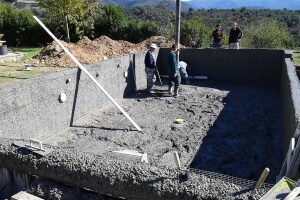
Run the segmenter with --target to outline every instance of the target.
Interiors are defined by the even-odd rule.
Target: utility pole
[[[176,0],[176,39],[175,37],[176,45],[178,46],[178,50],[180,47],[180,27],[181,11],[181,0]],[[179,63],[179,51],[177,51],[177,63]]]

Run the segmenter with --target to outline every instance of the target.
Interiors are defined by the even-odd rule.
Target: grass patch
[[[0,84],[3,83],[12,82],[12,81],[28,79],[36,77],[42,75],[58,71],[64,70],[64,68],[50,67],[32,67],[32,70],[30,71],[23,71],[21,66],[18,64],[14,65],[9,65],[11,66],[4,65],[0,65]]]
[[[32,59],[35,55],[39,54],[42,49],[43,48],[12,48],[13,53],[14,52],[21,52],[25,54],[25,59],[21,61],[2,64],[0,64],[0,84],[19,80],[23,80],[33,78],[38,76],[64,70],[67,68],[55,67],[48,67],[42,66],[38,64],[33,66],[31,71],[24,71],[23,68],[23,64],[26,63],[32,63],[32,65],[35,61],[36,60]]]
[[[293,61],[296,66],[300,66],[300,49],[296,50],[293,52],[293,58],[294,60]]]
[[[15,52],[21,52],[25,54],[26,58],[26,59],[30,59],[41,52],[42,48],[12,48],[12,51]]]

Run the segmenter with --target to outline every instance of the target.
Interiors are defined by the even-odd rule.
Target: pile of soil
[[[170,47],[175,42],[169,40],[162,36],[154,36],[141,42],[142,43],[134,44],[127,41],[119,40],[120,41],[113,40],[106,36],[102,36],[94,40],[90,40],[88,37],[84,37],[76,43],[68,43],[62,42],[79,61],[83,64],[87,64],[96,63],[103,60],[114,58],[131,53],[141,52],[146,50],[150,43],[156,43],[160,47]],[[42,50],[40,54],[35,57],[41,63],[47,66],[59,67],[75,67],[75,65],[67,55],[54,40],[53,42]]]

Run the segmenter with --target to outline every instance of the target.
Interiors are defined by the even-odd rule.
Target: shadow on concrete
[[[24,78],[12,76],[0,76],[0,78],[4,78],[17,79],[30,79],[28,78]]]
[[[153,88],[152,93],[147,92],[146,88],[145,90],[138,90],[133,94],[132,94],[126,98],[142,99],[147,98],[151,98],[149,97],[153,98],[166,97],[170,97],[171,95],[167,93],[167,90],[161,89],[154,89]]]
[[[244,189],[238,192],[233,193],[232,196],[235,196],[233,197],[237,196],[250,192],[254,190],[254,186],[251,187],[246,189]]]
[[[280,170],[283,159],[283,146],[282,142],[283,137],[282,130],[282,120],[280,96],[279,91],[270,88],[235,85],[212,85],[208,82],[203,82],[193,85],[216,88],[216,89],[229,91],[228,95],[223,99],[224,107],[213,124],[207,132],[198,151],[190,165],[191,168],[219,173],[250,180],[257,180],[265,167],[269,167],[271,171],[267,180],[270,183],[274,182]],[[200,117],[205,117],[205,113],[201,113]]]
[[[128,129],[115,128],[101,127],[94,126],[92,125],[88,126],[74,125],[71,127],[76,128],[80,128],[93,129],[97,129],[111,131],[125,131]]]
[[[74,121],[74,117],[76,109],[77,100],[78,94],[79,86],[81,75],[81,69],[78,68],[76,78],[76,83],[74,96],[73,101],[72,110],[70,122],[70,127],[74,127],[73,125]]]
[[[137,87],[136,85],[136,81],[135,68],[136,68],[135,63],[135,54],[133,54],[129,56],[129,66],[127,70],[127,72],[126,83],[127,83],[123,93],[123,98],[126,98],[130,96],[135,92]]]

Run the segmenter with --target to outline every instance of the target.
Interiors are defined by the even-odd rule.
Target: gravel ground
[[[0,162],[3,166],[17,168],[13,163],[27,163],[26,167],[35,174],[71,185],[80,187],[84,186],[94,191],[121,197],[122,195],[127,199],[258,199],[267,190],[250,191],[239,185],[192,172],[188,181],[179,181],[173,157],[173,151],[178,151],[183,168],[192,168],[221,173],[243,178],[256,180],[264,167],[268,166],[272,171],[269,182],[274,181],[274,177],[278,174],[282,160],[281,129],[281,113],[279,92],[274,90],[249,86],[216,84],[204,82],[197,85],[182,86],[180,96],[176,98],[169,96],[166,91],[166,87],[155,87],[156,93],[148,96],[142,91],[122,103],[124,108],[143,129],[143,133],[135,131],[124,116],[114,108],[99,111],[99,115],[87,117],[75,123],[76,125],[64,133],[71,139],[56,146],[48,146],[55,150],[48,157],[40,158],[30,155],[18,155],[14,147],[9,146],[9,141],[5,140],[0,147]],[[149,164],[140,162],[140,157],[123,155],[113,152],[118,150],[134,150],[148,155]],[[184,118],[184,123],[180,125],[173,123],[176,118]]]

